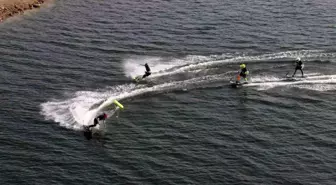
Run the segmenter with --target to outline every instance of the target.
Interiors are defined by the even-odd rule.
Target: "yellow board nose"
[[[113,101],[114,104],[122,109],[124,109],[124,106],[121,104],[116,100]]]

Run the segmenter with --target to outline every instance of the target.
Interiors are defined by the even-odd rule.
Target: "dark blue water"
[[[201,0],[197,1],[165,0],[129,1],[125,0],[107,1],[58,0],[36,11],[11,19],[0,25],[0,122],[0,184],[7,184],[213,184],[335,184],[336,158],[335,96],[336,88],[336,0],[315,1],[311,0],[297,1],[282,0],[276,1],[246,0],[240,1]],[[81,129],[89,109],[96,110],[105,99],[118,99],[125,107],[118,118],[112,117],[99,129],[99,135],[88,141],[84,137]],[[245,63],[250,71],[249,84],[239,89],[230,88],[229,82],[239,69],[239,63]],[[296,81],[287,81],[285,75],[294,73],[293,60],[299,56],[304,63],[304,79],[298,70]],[[132,82],[131,78],[144,73],[143,63],[151,65],[153,74],[142,84],[137,85]]]

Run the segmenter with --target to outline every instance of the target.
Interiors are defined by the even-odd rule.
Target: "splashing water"
[[[212,83],[229,81],[231,71],[220,74],[210,75],[206,74],[200,77],[191,77],[191,79],[183,79],[176,81],[165,82],[149,87],[145,85],[126,84],[117,86],[111,86],[95,91],[80,91],[75,93],[74,98],[46,102],[41,105],[42,109],[41,113],[48,119],[52,120],[67,128],[76,130],[81,129],[83,125],[90,124],[97,113],[112,104],[113,100],[123,101],[129,98],[140,96],[146,94],[151,94],[179,90],[192,89],[206,86]],[[149,63],[153,74],[148,78],[153,79],[163,76],[189,72],[194,73],[201,72],[210,67],[215,67],[218,65],[223,65],[242,62],[249,63],[260,61],[265,61],[272,62],[273,60],[278,62],[279,59],[284,59],[300,57],[302,58],[315,57],[315,58],[328,57],[335,55],[334,53],[326,53],[316,50],[308,51],[293,51],[262,55],[258,56],[232,55],[227,54],[207,56],[190,56],[180,59],[175,59],[159,57],[133,57],[124,61],[124,66],[125,76],[132,77],[144,73],[144,67],[139,64]],[[257,90],[265,90],[276,87],[283,86],[287,86],[317,90],[335,90],[335,82],[336,75],[323,75],[316,73],[306,74],[306,78],[300,79],[296,81],[283,81],[286,79],[273,76],[254,76],[249,84],[245,86],[257,87]],[[113,116],[113,110],[108,113]]]

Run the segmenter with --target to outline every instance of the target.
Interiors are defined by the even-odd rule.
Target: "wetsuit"
[[[150,74],[151,76],[151,72],[150,68],[146,62],[145,66],[146,70],[145,73],[142,78],[145,78],[149,76]]]
[[[94,127],[99,124],[99,121],[104,120],[106,119],[106,115],[105,114],[101,114],[103,115],[100,115],[94,119],[94,123],[95,124],[84,127],[84,135],[88,140],[92,139],[92,131],[89,129],[92,127]]]
[[[104,120],[105,120],[105,114],[101,114],[103,115],[100,115],[94,119],[94,124],[93,125],[89,125],[88,128],[95,127],[98,123],[99,125],[99,121]]]
[[[303,66],[303,64],[301,60],[298,61],[296,61],[296,65],[294,73],[292,76],[293,78],[295,75],[297,70],[300,70],[303,78],[303,69],[302,71],[303,67],[302,64]]]

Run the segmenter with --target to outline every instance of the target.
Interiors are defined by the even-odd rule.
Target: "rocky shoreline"
[[[22,14],[24,11],[33,9],[38,8],[40,8],[41,5],[47,1],[48,0],[0,0],[0,23],[4,21],[6,19],[13,16],[20,14]]]

